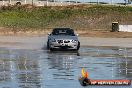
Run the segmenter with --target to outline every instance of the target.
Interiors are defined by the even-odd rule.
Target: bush
[[[10,27],[17,28],[34,28],[43,29],[49,27],[54,27],[59,26],[59,27],[63,26],[83,29],[105,29],[111,29],[111,23],[114,21],[118,21],[118,22],[123,24],[126,23],[132,24],[131,20],[129,19],[132,19],[131,15],[132,13],[132,7],[111,6],[92,5],[92,6],[87,5],[63,7],[57,7],[59,6],[53,7],[37,7],[30,5],[23,5],[21,6],[4,6],[0,8],[0,26]]]

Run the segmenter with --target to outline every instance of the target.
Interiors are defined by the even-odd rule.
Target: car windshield
[[[53,30],[52,34],[55,35],[66,35],[75,36],[74,31],[71,29],[53,29]]]

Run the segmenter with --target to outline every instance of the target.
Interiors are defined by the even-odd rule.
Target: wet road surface
[[[70,51],[65,51],[67,52],[61,51],[57,51],[51,52],[45,49],[22,49],[4,48],[0,48],[0,88],[83,88],[78,81],[78,77],[81,76],[81,70],[83,66],[87,72],[88,70],[90,80],[91,79],[132,79],[132,48],[112,47],[81,47],[79,51],[78,52]],[[132,88],[132,86],[107,86],[109,88]],[[87,86],[86,88],[106,88],[106,86]]]

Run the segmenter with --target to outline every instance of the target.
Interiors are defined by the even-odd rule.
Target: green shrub
[[[84,29],[82,28],[87,28],[96,29],[94,28],[101,29],[110,29],[111,27],[111,22],[115,21],[119,21],[121,23],[127,23],[132,24],[132,22],[129,20],[132,19],[131,15],[132,13],[132,7],[114,6],[103,6],[99,5],[87,6],[81,7],[83,6],[77,7],[79,6],[63,7],[36,7],[28,5],[26,6],[7,6],[9,7],[4,6],[0,8],[0,26],[6,27],[21,28],[36,28],[41,29],[49,27],[53,27],[57,26],[61,27],[62,26],[66,26],[75,28],[79,28]]]

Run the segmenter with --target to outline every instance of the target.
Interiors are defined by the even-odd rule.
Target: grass
[[[36,29],[34,30],[43,29],[41,30],[45,29],[57,27],[71,27],[75,29],[84,30],[111,30],[111,23],[114,21],[118,21],[120,25],[121,24],[132,24],[132,15],[131,17],[132,11],[132,7],[118,6],[109,6],[91,5],[82,5],[78,6],[72,6],[58,7],[60,6],[52,7],[30,7],[29,9],[29,6],[11,6],[5,7],[5,6],[0,8],[0,26],[3,27],[13,28],[18,30],[23,29],[23,30],[26,29]]]

